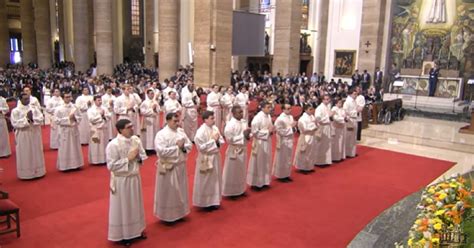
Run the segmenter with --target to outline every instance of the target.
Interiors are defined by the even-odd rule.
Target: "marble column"
[[[97,67],[97,75],[105,74],[110,75],[113,73],[113,52],[112,19],[112,0],[93,0],[94,8],[95,13],[101,13],[94,16],[94,25],[96,33],[96,45]]]
[[[194,30],[194,6],[195,0],[181,0],[180,11],[180,22],[179,27],[180,33],[179,64],[184,66],[189,65],[192,61],[192,52],[190,55],[189,47],[189,43],[193,44]]]
[[[195,46],[194,53],[194,66],[195,84],[200,87],[208,87],[213,84],[224,85],[230,85],[231,60],[232,40],[232,13],[233,5],[232,1],[222,1],[204,0],[195,5],[195,27],[194,42]]]
[[[88,1],[84,0],[72,0],[73,14],[73,22],[74,56],[75,70],[77,71],[86,72],[90,65],[91,61],[89,61],[89,37],[88,10]]]
[[[299,73],[300,55],[300,33],[302,12],[301,14],[302,2],[299,0],[282,0],[276,2],[274,45],[273,56],[272,73],[276,75],[279,71],[283,76],[289,73]]]
[[[123,13],[123,1],[118,1],[112,0],[112,30],[113,40],[112,44],[113,50],[113,66],[123,63]]]
[[[6,0],[0,0],[0,67],[4,68],[5,64],[6,64],[10,62],[9,57],[10,53],[9,36],[9,30],[7,17],[7,13]]]
[[[384,35],[385,13],[387,0],[364,0],[362,7],[362,16],[359,47],[358,64],[359,71],[367,70],[371,74],[373,75],[376,67],[380,67],[383,42]]]
[[[23,58],[22,60],[24,64],[27,64],[31,62],[37,63],[37,51],[35,39],[34,15],[32,0],[20,0],[20,15],[21,25],[22,29],[21,30],[23,43]]]
[[[49,5],[49,0],[37,0],[34,7],[35,17],[35,27],[36,39],[37,55],[38,67],[41,69],[46,69],[51,68],[52,64],[52,48],[51,31]]]
[[[180,1],[159,0],[159,15],[158,13],[159,20],[159,65],[160,81],[175,75],[178,68],[179,52],[180,31],[179,29],[180,7]]]
[[[155,29],[157,29],[157,27],[155,27],[155,15],[157,14],[155,11],[155,1],[157,0],[144,0],[145,10],[145,66],[148,67],[155,67],[154,61],[155,47],[155,41],[154,37]]]
[[[317,1],[317,3],[314,3],[316,6],[311,6],[312,2],[310,4],[310,9],[315,11],[315,22],[313,27],[309,28],[317,32],[312,32],[313,44],[313,56],[314,61],[313,66],[313,72],[318,72],[316,73],[324,72],[325,69],[327,37],[328,33],[329,1]],[[315,10],[312,7],[316,7]]]

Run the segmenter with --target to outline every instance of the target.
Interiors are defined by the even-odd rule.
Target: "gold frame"
[[[333,73],[333,76],[336,77],[352,77],[353,74],[355,70],[356,61],[357,57],[356,58],[357,50],[335,50],[334,53]],[[350,71],[347,72],[343,74],[340,74],[336,73],[337,69],[337,63],[338,58],[341,58],[346,55],[340,53],[351,53],[352,57],[351,65]]]

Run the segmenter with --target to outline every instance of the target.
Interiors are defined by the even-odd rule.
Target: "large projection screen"
[[[264,56],[265,50],[265,16],[260,14],[236,11],[233,11],[233,21],[232,44],[232,55],[237,56]]]

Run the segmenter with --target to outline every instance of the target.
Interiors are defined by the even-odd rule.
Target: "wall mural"
[[[474,72],[474,65],[472,60],[472,56],[474,52],[474,0],[396,0],[392,30],[391,48],[392,52],[391,57],[393,63],[397,63],[399,68],[412,68],[421,69],[424,61],[438,61],[441,69],[459,70],[462,77],[464,72],[471,76]]]

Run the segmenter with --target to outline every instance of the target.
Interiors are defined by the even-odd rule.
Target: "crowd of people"
[[[245,194],[247,184],[257,191],[270,186],[272,176],[283,182],[291,182],[291,166],[305,174],[313,172],[315,166],[325,166],[356,156],[356,139],[360,139],[361,113],[367,102],[381,100],[382,91],[371,87],[364,93],[362,83],[355,80],[351,88],[346,82],[326,81],[322,74],[273,76],[269,73],[253,74],[246,70],[232,73],[230,87],[212,85],[209,89],[195,88],[192,65],[182,68],[173,76],[158,83],[158,71],[144,68],[138,64],[125,64],[117,66],[112,76],[96,76],[94,68],[83,74],[75,74],[72,63],[62,63],[49,70],[40,70],[32,66],[17,66],[0,71],[0,81],[3,87],[0,98],[0,136],[7,140],[0,145],[0,157],[11,155],[5,119],[8,109],[5,97],[18,97],[18,102],[11,114],[11,123],[15,130],[17,175],[21,180],[42,177],[46,174],[41,128],[46,118],[50,120],[50,149],[58,149],[56,168],[61,171],[78,169],[85,165],[80,145],[88,145],[88,164],[106,164],[111,173],[110,184],[109,239],[129,245],[133,238],[144,238],[145,221],[139,169],[144,160],[156,153],[157,165],[154,213],[161,221],[174,222],[184,218],[190,211],[188,200],[187,158],[194,144],[199,154],[196,160],[192,205],[211,210],[219,207],[222,197],[238,197]],[[259,105],[258,113],[250,119],[249,101],[257,101]],[[276,104],[280,104],[282,112],[273,122],[272,112]],[[291,111],[294,106],[301,106],[302,112],[296,121]],[[227,142],[225,160],[219,155]],[[198,128],[198,115],[202,118],[202,125]],[[272,148],[273,140],[276,148],[274,154]],[[201,108],[202,99],[206,105]],[[251,150],[249,159],[246,153]],[[294,146],[296,150],[292,158]]]

